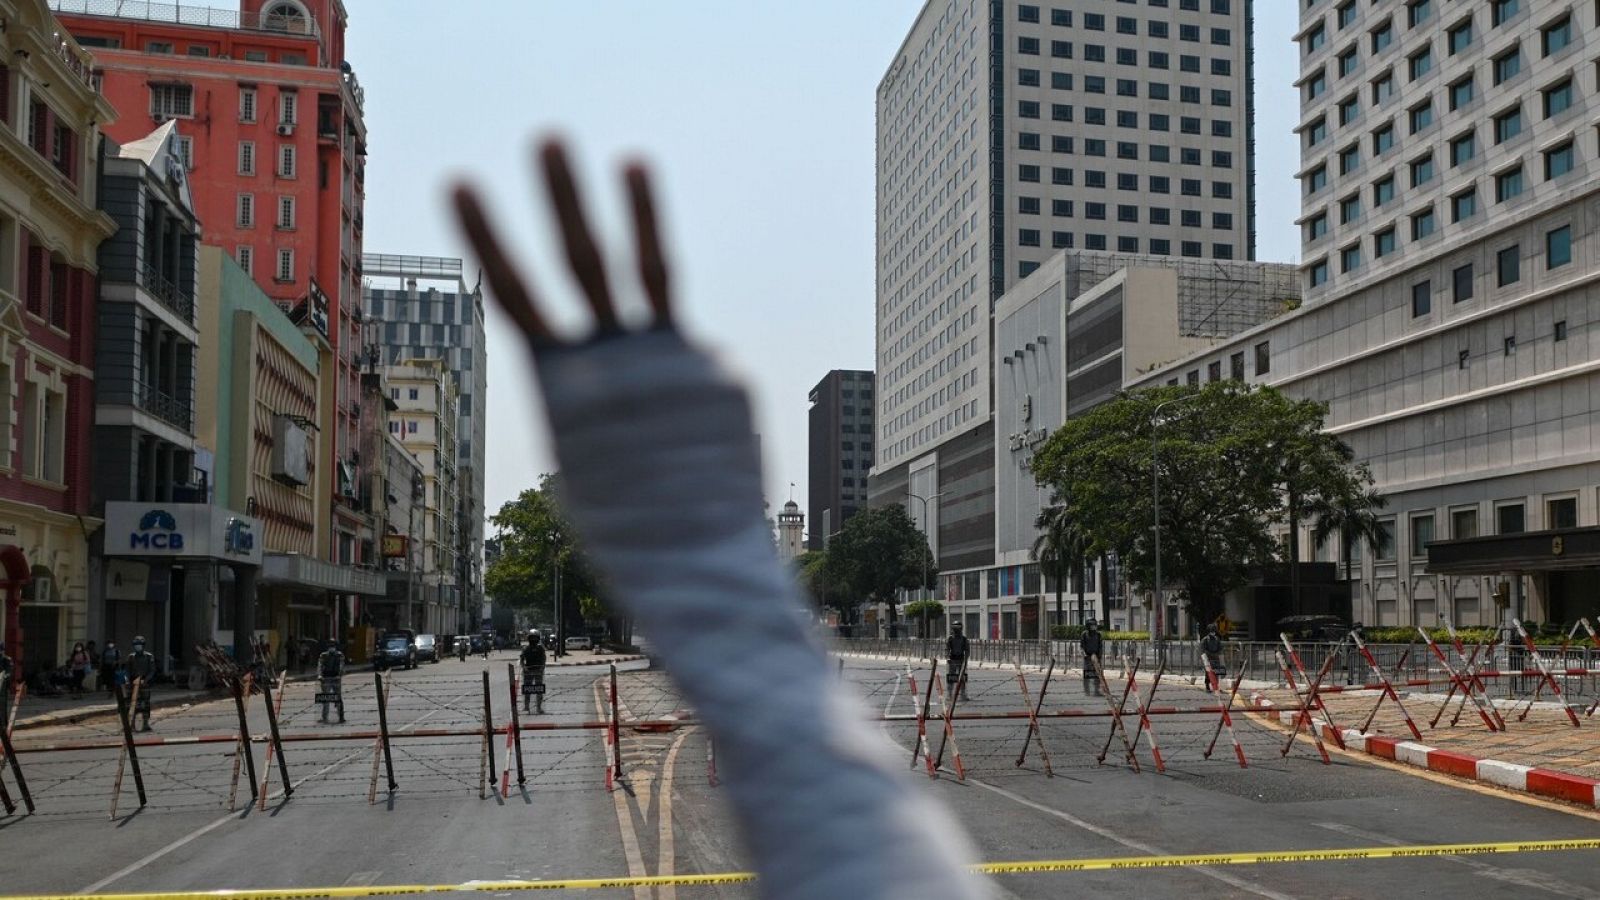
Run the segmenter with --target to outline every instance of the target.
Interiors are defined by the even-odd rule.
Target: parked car
[[[417,664],[417,651],[415,642],[407,636],[396,634],[381,638],[373,658],[374,668],[380,670],[398,667],[409,669],[415,668]]]
[[[565,649],[569,651],[574,650],[593,650],[593,643],[591,638],[585,635],[568,637],[565,642]]]
[[[425,661],[436,663],[440,661],[439,647],[436,636],[431,634],[421,634],[416,637],[415,643],[417,662]]]
[[[474,634],[470,636],[470,643],[469,648],[471,653],[477,654],[486,652],[490,646],[489,637],[483,634]]]

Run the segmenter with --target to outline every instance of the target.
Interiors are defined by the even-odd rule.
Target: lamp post
[[[933,494],[928,498],[908,491],[907,498],[919,500],[922,505],[922,530],[926,539],[928,535],[928,501],[936,500],[950,493],[946,491]],[[926,552],[920,554],[922,562],[922,572],[919,586],[921,590],[926,591],[928,558],[931,553],[931,546],[923,548]],[[927,609],[924,605],[922,617],[924,637],[927,637]]]
[[[1154,618],[1151,637],[1153,644],[1158,648],[1164,648],[1166,608],[1164,598],[1161,553],[1161,514],[1159,497],[1158,434],[1161,412],[1165,407],[1195,399],[1199,394],[1193,393],[1161,402],[1155,408],[1150,415],[1151,437],[1151,470],[1154,525],[1153,538],[1154,562]]]

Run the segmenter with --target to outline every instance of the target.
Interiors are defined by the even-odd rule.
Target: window
[[[1347,51],[1339,55],[1337,59],[1339,77],[1346,77],[1354,73],[1357,69],[1359,64],[1358,55],[1358,49],[1352,45]]]
[[[1231,75],[1231,64],[1230,60],[1223,58],[1215,58],[1211,60],[1211,74],[1214,76],[1226,77]]]
[[[245,60],[251,62],[268,62],[268,53],[263,50],[246,50],[244,53]]]
[[[1503,535],[1521,533],[1525,531],[1525,522],[1524,505],[1520,503],[1497,504],[1496,513],[1497,534]]]
[[[1546,529],[1568,529],[1577,527],[1577,501],[1575,497],[1546,500]]]
[[[295,196],[280,196],[278,205],[277,228],[282,229],[295,229]]]
[[[1470,132],[1451,140],[1449,147],[1449,158],[1451,167],[1457,167],[1473,159],[1475,155],[1475,135]]]
[[[1038,215],[1040,211],[1040,201],[1038,197],[1031,197],[1023,196],[1018,198],[1019,200],[1018,212],[1021,214]]]
[[[292,145],[280,145],[278,153],[278,176],[285,178],[294,178],[296,174],[296,148]]]
[[[1304,53],[1309,54],[1315,52],[1325,45],[1327,36],[1325,27],[1319,24],[1306,34],[1304,41]],[[1182,34],[1186,26],[1180,26],[1180,34]],[[1195,39],[1198,39],[1197,32]]]
[[[1411,134],[1415,134],[1431,125],[1433,121],[1431,100],[1412,107],[1408,112],[1409,129]]]
[[[1471,44],[1473,37],[1472,20],[1469,18],[1447,32],[1447,39],[1448,51],[1450,55],[1455,55],[1466,49]]]
[[[1153,38],[1165,39],[1169,37],[1169,25],[1166,21],[1153,20],[1147,21],[1147,36]]]
[[[1359,192],[1342,199],[1340,203],[1340,225],[1349,224],[1360,218],[1361,214],[1361,202]]]
[[[1356,118],[1359,113],[1359,95],[1352,94],[1339,103],[1338,114],[1340,125],[1347,125]]]
[[[1553,326],[1553,342],[1564,342],[1567,338],[1567,324],[1566,320],[1557,320]]]
[[[1018,36],[1018,53],[1025,55],[1039,55],[1039,42],[1038,38]]]
[[[239,95],[239,121],[243,123],[255,123],[257,116],[257,89],[253,87],[241,87]]]
[[[1431,206],[1426,209],[1413,215],[1411,219],[1411,240],[1416,241],[1428,237],[1436,230],[1436,220],[1434,210]]]
[[[1372,133],[1373,147],[1373,156],[1378,156],[1393,147],[1395,135],[1392,123],[1386,123]]]
[[[1457,539],[1473,538],[1478,536],[1478,512],[1476,508],[1452,510],[1451,515],[1451,539]]]
[[[1384,178],[1374,183],[1373,188],[1374,199],[1373,204],[1375,208],[1381,207],[1395,197],[1395,181],[1392,175]]]
[[[1431,46],[1408,57],[1408,68],[1409,80],[1414,81],[1422,77],[1431,70],[1432,65]]]
[[[1327,127],[1325,118],[1318,118],[1309,125],[1306,131],[1307,147],[1313,147],[1327,138]]]
[[[1393,42],[1393,30],[1392,23],[1386,20],[1383,24],[1371,32],[1371,39],[1372,53],[1376,55],[1388,47]]]
[[[1521,0],[1491,0],[1491,23],[1493,27],[1498,27],[1515,15],[1519,10]]]
[[[280,282],[291,282],[295,281],[294,252],[293,248],[280,248],[277,252],[277,265],[275,273],[275,279]]]
[[[1023,22],[1038,23],[1040,19],[1039,7],[1032,5],[1022,5],[1018,7],[1018,21]]]
[[[238,146],[238,175],[256,175],[255,156],[255,145],[253,141],[241,141]]]
[[[1407,7],[1407,20],[1408,28],[1414,28],[1428,18],[1431,14],[1431,0],[1412,0]]]
[[[1095,44],[1084,44],[1084,59],[1091,62],[1104,62],[1106,58],[1104,46]]]
[[[1230,378],[1237,381],[1243,381],[1245,377],[1245,359],[1243,351],[1231,353],[1229,361],[1230,371]]]
[[[1451,111],[1455,111],[1463,107],[1472,101],[1474,97],[1474,82],[1471,75],[1450,85],[1449,90],[1449,107]]]
[[[1051,103],[1052,120],[1057,121],[1073,121],[1073,106],[1069,104]]]
[[[1374,105],[1380,104],[1394,94],[1394,83],[1392,72],[1386,72],[1372,81],[1372,101]]]
[[[253,247],[246,245],[241,245],[236,247],[235,256],[235,260],[243,271],[247,274],[252,274],[253,266]]]
[[[1054,58],[1064,58],[1068,59],[1073,58],[1073,44],[1069,41],[1051,40],[1051,56]]]
[[[193,171],[194,167],[193,150],[193,137],[178,135],[175,138],[175,149],[185,171]]]
[[[1567,109],[1572,105],[1573,95],[1573,81],[1569,78],[1542,91],[1543,113],[1545,118],[1549,118],[1559,114]]]
[[[254,227],[254,213],[253,194],[242,193],[237,196],[237,226],[243,228]]]
[[[1053,8],[1051,11],[1051,25],[1069,27],[1073,24],[1073,14],[1072,10],[1060,9]]]
[[[1349,273],[1358,269],[1361,264],[1361,251],[1359,243],[1343,248],[1340,253],[1341,273]]]
[[[1541,43],[1542,55],[1547,57],[1559,51],[1572,42],[1572,23],[1570,15],[1563,17],[1556,22],[1541,29]]]
[[[1570,141],[1560,146],[1544,152],[1544,176],[1546,180],[1557,178],[1570,172],[1574,166],[1575,157],[1574,144]]]
[[[1394,252],[1397,247],[1397,234],[1395,228],[1391,226],[1378,232],[1374,236],[1374,256],[1376,260]]]
[[[1326,213],[1319,213],[1306,222],[1306,242],[1314,241],[1328,234],[1328,218]]]
[[[1499,85],[1518,74],[1521,69],[1520,48],[1513,49],[1495,58],[1493,64],[1493,84]]]
[[[1212,27],[1209,32],[1210,44],[1217,46],[1229,46],[1231,43],[1231,30],[1224,28],[1220,28]]]
[[[1328,261],[1324,258],[1312,264],[1309,273],[1309,279],[1311,287],[1317,287],[1327,283],[1329,279],[1329,268]],[[1240,366],[1242,371],[1242,354],[1239,354]]]
[[[279,123],[285,125],[292,125],[297,123],[298,92],[287,90],[280,93]]]
[[[1349,1],[1339,6],[1336,11],[1337,21],[1338,26],[1341,30],[1350,26],[1355,21],[1357,14],[1356,0],[1347,0]]]
[[[1066,217],[1071,218],[1074,214],[1074,201],[1065,199],[1052,199],[1052,215],[1058,217]]]
[[[1073,245],[1073,236],[1070,232],[1052,231],[1052,249],[1058,249],[1071,248]]]
[[[1545,240],[1546,248],[1546,270],[1558,268],[1568,264],[1572,261],[1572,235],[1571,226],[1567,225],[1547,232]]]
[[[1051,84],[1053,89],[1064,90],[1073,90],[1073,73],[1051,72]]]
[[[414,434],[418,432],[418,422],[415,420],[409,420],[405,422],[405,431],[409,434]]]
[[[1320,166],[1307,174],[1307,181],[1306,194],[1313,194],[1325,188],[1327,184],[1327,173],[1326,166]]]
[[[1522,129],[1522,117],[1519,105],[1494,117],[1495,140],[1496,144],[1503,143],[1519,134]]]
[[[1473,296],[1474,289],[1473,268],[1472,264],[1468,263],[1453,270],[1452,275],[1452,302],[1459,303],[1469,299]]]
[[[150,53],[169,54],[174,53],[174,44],[169,41],[147,41],[145,45],[145,50]]]
[[[1024,150],[1040,150],[1040,138],[1038,133],[1026,132],[1020,132],[1018,136],[1019,140],[1019,149]]]
[[[1027,247],[1036,247],[1040,246],[1041,239],[1039,230],[1033,229],[1023,229],[1019,231],[1019,245]]]
[[[1434,177],[1434,160],[1431,152],[1425,156],[1411,162],[1409,168],[1411,187],[1415,188],[1426,183]]]
[[[1431,281],[1423,281],[1413,285],[1411,293],[1411,305],[1413,318],[1424,316],[1431,312]]]
[[[1378,538],[1374,549],[1377,560],[1394,560],[1396,556],[1395,521],[1392,517],[1378,522]]]
[[[1115,48],[1115,60],[1118,65],[1122,65],[1133,66],[1137,65],[1137,51],[1131,48]]]
[[[186,84],[150,84],[150,109],[152,117],[158,120],[164,120],[172,118],[193,118],[193,86]]]
[[[1416,557],[1423,557],[1427,555],[1426,545],[1433,540],[1434,526],[1434,514],[1428,514],[1412,514],[1410,518],[1411,534],[1411,556]]]
[[[1074,139],[1070,136],[1052,135],[1052,152],[1057,153],[1072,154],[1074,151]]]
[[[1512,245],[1498,251],[1496,258],[1497,270],[1497,286],[1504,287],[1520,281],[1520,245]]]
[[[1511,169],[1495,175],[1496,202],[1505,202],[1521,194],[1523,189],[1523,170],[1520,164]]]
[[[1451,223],[1458,223],[1475,215],[1477,210],[1476,193],[1475,189],[1471,189],[1451,197]]]
[[[1254,345],[1254,354],[1255,372],[1257,376],[1269,373],[1271,360],[1270,353],[1270,342],[1262,342]]]
[[[1022,68],[1018,70],[1018,84],[1022,86],[1033,86],[1035,87],[1040,85],[1040,73],[1038,69],[1026,68]]]
[[[1197,228],[1201,227],[1201,214],[1199,210],[1180,210],[1180,225],[1185,228]]]

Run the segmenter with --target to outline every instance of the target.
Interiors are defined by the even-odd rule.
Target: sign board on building
[[[329,302],[327,296],[321,289],[315,278],[309,280],[309,287],[307,299],[307,321],[324,337],[329,336]]]
[[[107,599],[116,600],[143,601],[148,599],[150,583],[150,567],[147,563],[122,559],[110,559],[106,561],[105,576],[106,584],[105,595]]]
[[[312,448],[309,431],[294,419],[285,415],[278,415],[274,418],[271,472],[273,479],[294,486],[301,486],[309,483],[309,472]]]
[[[128,502],[108,502],[106,506],[105,555],[109,558],[128,557],[210,558],[231,562],[260,565],[263,549],[258,538],[262,528],[260,521],[214,504],[190,503],[151,504]]]
[[[382,541],[382,553],[385,558],[403,558],[407,556],[409,538],[405,535],[391,534],[385,534]]]

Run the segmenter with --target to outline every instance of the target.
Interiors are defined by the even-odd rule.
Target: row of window
[[[1368,30],[1372,51],[1376,55],[1392,44],[1395,33],[1395,19],[1390,15]],[[1522,0],[1489,0],[1490,27],[1500,27],[1517,15],[1522,9]],[[1433,0],[1411,0],[1406,5],[1405,20],[1407,29],[1414,29],[1431,20],[1434,10]],[[1301,40],[1303,54],[1310,56],[1326,45],[1329,35],[1326,23],[1319,23],[1306,30]],[[1336,26],[1342,32],[1355,24],[1359,15],[1358,0],[1346,0],[1336,8]],[[1452,47],[1464,47],[1471,39],[1471,17],[1450,27],[1449,32]],[[1464,27],[1468,29],[1464,37],[1458,36]],[[1313,0],[1307,0],[1307,9],[1313,5]]]
[[[195,116],[194,85],[178,82],[150,84],[150,112],[153,118],[163,120],[175,118],[189,119]],[[275,121],[280,128],[291,128],[298,123],[298,91],[290,87],[280,87],[277,94],[278,106]],[[245,124],[258,123],[259,89],[253,86],[240,86],[238,98],[238,122]]]
[[[1102,189],[1108,188],[1107,173],[1102,170],[1084,170],[1083,187]],[[1151,194],[1171,194],[1171,179],[1166,176],[1147,176],[1145,184]],[[1139,180],[1137,173],[1116,173],[1116,190],[1127,191],[1140,191]],[[1179,196],[1203,197],[1202,184],[1200,179],[1179,179]],[[1038,196],[1019,196],[1018,212],[1022,214],[1041,214],[1041,202]],[[1211,185],[1211,197],[1215,199],[1233,199],[1233,182],[1213,181]],[[1063,173],[1060,180],[1052,179],[1052,183],[1060,185],[1072,185],[1075,179],[1070,169],[1053,170],[1053,176],[1058,172]],[[1064,209],[1057,206],[1052,208],[1052,215],[1072,216],[1069,206]],[[1037,182],[1036,178],[1024,178],[1028,183]]]
[[[181,46],[173,40],[145,40],[143,47],[145,53],[169,55],[182,55],[201,58],[218,57],[222,55],[222,45],[218,43],[188,43]],[[263,48],[235,50],[244,61],[262,63],[275,62],[285,65],[308,65],[308,56],[303,52],[287,49],[279,49],[274,52]],[[83,34],[74,34],[75,41],[84,48],[120,49],[123,43],[119,37]]]
[[[1495,203],[1504,203],[1520,195],[1525,189],[1525,166],[1520,162],[1493,175]],[[1575,148],[1571,141],[1543,152],[1544,176],[1547,182],[1572,172],[1575,165]],[[1448,201],[1452,225],[1471,218],[1479,212],[1477,189],[1475,184],[1450,196]],[[1437,217],[1433,205],[1409,215],[1410,240],[1417,241],[1429,237],[1438,229]],[[1391,224],[1373,233],[1371,237],[1373,259],[1379,259],[1391,255],[1399,249],[1398,225]],[[1362,245],[1359,241],[1339,249],[1340,274],[1356,271],[1363,265]],[[1380,207],[1394,198],[1395,176],[1391,174],[1373,184],[1373,206]],[[1341,224],[1350,223],[1361,215],[1361,198],[1359,192],[1342,200],[1340,206]],[[1311,287],[1327,284],[1330,276],[1330,261],[1325,257],[1311,264],[1309,275]],[[1307,242],[1328,234],[1327,213],[1323,211],[1306,222]],[[1432,178],[1431,153],[1426,160],[1413,164],[1411,171],[1414,187]],[[1550,269],[1570,261],[1570,231],[1557,229],[1566,233],[1565,244],[1550,245],[1556,249]]]
[[[1113,85],[1116,96],[1128,98],[1139,98],[1139,82],[1135,79],[1115,79]],[[1172,101],[1171,84],[1164,82],[1147,82],[1146,95],[1150,100]],[[1200,87],[1189,85],[1179,85],[1178,102],[1192,106],[1201,104],[1203,95]],[[1107,93],[1106,80],[1097,76],[1086,76],[1083,80],[1083,93],[1102,95]],[[1031,100],[1019,100],[1019,114],[1028,118],[1039,118],[1043,108],[1042,102]],[[1210,106],[1231,107],[1232,91],[1225,89],[1211,89],[1209,94]],[[1074,81],[1071,73],[1052,72],[1052,90],[1070,90]],[[1072,105],[1052,103],[1050,107],[1053,120],[1072,121]],[[1120,110],[1117,114],[1117,124],[1126,127],[1137,127],[1137,117],[1134,110]],[[1098,108],[1098,122],[1091,118],[1085,120],[1091,124],[1105,124],[1104,108]],[[1150,121],[1166,123],[1171,122],[1168,114],[1150,115]],[[1170,127],[1162,127],[1163,132]]]
[[[1074,135],[1052,134],[1050,152],[1069,155],[1078,153],[1078,143]],[[1108,142],[1102,138],[1083,138],[1083,155],[1102,157],[1107,156]],[[1018,133],[1018,149],[1042,151],[1042,138],[1038,132],[1023,131]],[[1117,158],[1138,160],[1139,156],[1138,143],[1134,141],[1114,141]],[[1170,132],[1170,118],[1162,114],[1148,114],[1147,131]],[[1147,147],[1150,161],[1169,162],[1171,158],[1171,145],[1152,144]],[[1200,117],[1180,117],[1180,134],[1202,135]],[[1115,122],[1118,127],[1139,128],[1137,114],[1131,111],[1117,111]],[[1085,107],[1086,124],[1107,125],[1103,108]],[[1232,133],[1232,123],[1213,119],[1212,136],[1229,137]],[[1072,106],[1054,105],[1065,113],[1053,112],[1053,118],[1072,122]]]
[[[1017,53],[1021,55],[1041,56],[1042,41],[1036,37],[1019,35],[1017,41]],[[1209,43],[1214,46],[1232,46],[1232,29],[1212,26],[1209,30]],[[1074,58],[1074,46],[1071,41],[1051,39],[1049,43],[1051,56],[1058,58]],[[1178,27],[1178,37],[1180,41],[1196,43],[1200,42],[1202,34],[1200,26],[1181,22]],[[1102,44],[1083,44],[1083,59],[1092,62],[1106,62],[1106,46]],[[1124,65],[1137,65],[1137,52],[1130,48],[1114,48],[1116,63]],[[1165,38],[1167,22],[1150,22],[1158,33],[1149,36]],[[1134,35],[1138,33],[1136,29],[1120,33]]]
[[[297,177],[298,168],[297,148],[290,144],[279,144],[275,154],[275,173],[279,178],[292,179]],[[253,176],[258,174],[256,141],[239,141],[237,153],[237,174],[244,176]]]
[[[1144,218],[1152,225],[1167,226],[1172,224],[1172,210],[1167,207],[1147,207]],[[1116,204],[1115,209],[1115,221],[1136,224],[1141,221],[1140,207],[1133,204]],[[1094,221],[1106,221],[1108,217],[1108,206],[1099,202],[1084,202],[1083,207],[1083,218]],[[1076,201],[1057,199],[1052,201],[1052,216],[1072,219],[1077,211]],[[1179,225],[1185,228],[1201,228],[1203,221],[1203,214],[1199,210],[1179,209]],[[1218,230],[1232,230],[1234,226],[1233,214],[1226,212],[1212,212],[1210,228]],[[1021,246],[1039,246],[1039,230],[1025,228],[1018,231]]]
[[[275,227],[280,230],[292,230],[296,228],[297,216],[297,198],[292,195],[280,195],[277,200]],[[237,195],[236,214],[236,223],[239,228],[254,228],[256,223],[256,212],[255,195],[251,193],[241,193]]]
[[[1407,513],[1410,558],[1427,558],[1427,544],[1444,538],[1436,535],[1435,511]],[[1494,506],[1494,533],[1498,535],[1520,534],[1527,531],[1526,501],[1498,501]],[[1545,497],[1545,529],[1576,528],[1578,523],[1577,496],[1566,495]],[[1473,506],[1449,510],[1450,538],[1456,540],[1480,537],[1479,507]],[[1373,548],[1376,561],[1391,562],[1397,558],[1396,517],[1380,519],[1378,540]],[[1360,542],[1352,540],[1346,549],[1352,562],[1359,561],[1362,550]]]
[[[1571,264],[1573,257],[1572,234],[1571,225],[1564,225],[1547,231],[1544,237],[1544,255],[1546,272]],[[1522,249],[1519,242],[1502,248],[1495,254],[1495,278],[1497,287],[1503,288],[1521,281]],[[1450,292],[1452,303],[1459,303],[1473,298],[1475,291],[1475,274],[1473,265],[1468,263],[1452,269]],[[1432,311],[1434,292],[1430,279],[1413,284],[1411,294],[1411,315],[1415,318],[1427,315]],[[1556,324],[1555,335],[1558,342],[1566,339],[1565,321]],[[1504,350],[1507,357],[1515,352],[1515,336],[1508,338]],[[1461,368],[1466,368],[1467,357],[1464,350],[1459,362]]]
[[[293,283],[296,279],[295,252],[293,248],[277,248],[273,277],[275,281],[282,283]],[[238,245],[235,251],[235,259],[246,273],[253,275],[254,247],[250,245]]]
[[[1165,238],[1150,238],[1142,242],[1140,237],[1129,235],[1117,235],[1115,247],[1116,252],[1135,254],[1143,252],[1153,256],[1173,256],[1173,242]],[[1076,234],[1064,231],[1051,231],[1051,249],[1076,249]],[[1179,241],[1178,255],[1187,258],[1201,258],[1205,256],[1203,242],[1190,240]],[[1112,249],[1105,234],[1087,233],[1083,235],[1083,249],[1103,251]],[[1235,257],[1232,243],[1211,243],[1211,259],[1230,260]],[[1039,247],[1040,232],[1024,229],[1020,234],[1023,247]],[[1033,261],[1020,261],[1019,266],[1019,277],[1026,277],[1039,268],[1040,263]]]
[[[1052,8],[1050,12],[1050,24],[1059,27],[1072,27],[1074,23],[1074,9]],[[1017,19],[1020,23],[1041,23],[1040,6],[1024,4],[1018,6]],[[1106,31],[1105,14],[1084,12],[1081,25],[1087,31]],[[1119,33],[1137,34],[1137,19],[1118,15],[1114,17],[1114,26]],[[1210,0],[1210,12],[1219,15],[1230,15],[1232,11],[1232,0]],[[1201,11],[1201,0],[1177,0],[1180,11]],[[1147,0],[1147,7],[1169,9],[1169,0]],[[1123,5],[1136,6],[1136,0],[1116,0]]]
[[[1271,368],[1271,354],[1270,341],[1263,341],[1255,344],[1252,350],[1254,359],[1255,373],[1258,377],[1269,373]],[[1246,377],[1246,351],[1240,350],[1230,353],[1228,360],[1228,378],[1237,381],[1244,381]],[[1223,381],[1223,361],[1219,359],[1207,363],[1207,382]],[[1184,380],[1190,386],[1198,386],[1201,381],[1200,369],[1196,368],[1187,373]],[[1167,380],[1167,386],[1175,386],[1179,384],[1179,377],[1173,376]]]
[[[63,484],[68,417],[66,385],[59,371],[30,365],[19,386],[14,381],[14,368],[10,360],[0,359],[0,390],[8,394],[15,389],[21,403],[14,407],[11,402],[0,404],[0,431],[7,435],[18,435],[19,459],[13,458],[10,441],[0,442],[0,469],[17,468],[21,475],[53,484]],[[20,411],[20,423],[12,420],[14,410]]]

